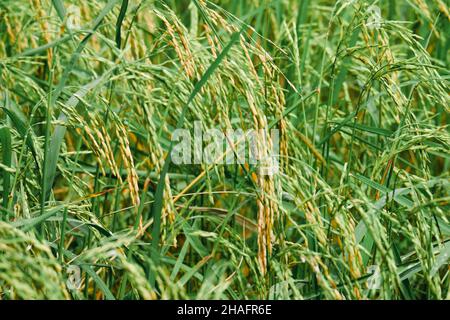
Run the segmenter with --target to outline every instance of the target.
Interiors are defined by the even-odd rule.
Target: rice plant
[[[356,0],[219,0],[0,0],[0,299],[450,299],[450,179],[449,84],[450,14],[447,0],[370,1]],[[200,155],[199,162],[176,164],[172,156],[178,147],[173,135],[178,128],[193,135],[213,129],[224,134],[229,130],[253,131],[258,153],[266,155],[276,146],[277,172],[263,175],[261,163],[251,163],[247,154],[241,162],[204,162],[208,141],[193,141],[188,158]],[[222,143],[218,159],[238,159],[237,144]],[[277,129],[277,140],[264,133]]]

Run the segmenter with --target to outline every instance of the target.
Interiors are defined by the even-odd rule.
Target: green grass
[[[445,0],[375,1],[276,0],[272,1],[136,0],[87,1],[49,0],[1,0],[0,13],[0,299],[449,299],[450,207],[449,60],[449,7]],[[175,165],[170,158],[172,133],[178,128],[194,130],[194,121],[200,121],[203,128],[280,129],[280,171],[278,175],[261,177],[255,165]]]

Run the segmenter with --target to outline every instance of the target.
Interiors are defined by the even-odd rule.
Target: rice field
[[[146,299],[303,299],[328,300],[405,299],[450,300],[450,171],[449,90],[450,8],[447,0],[407,0],[403,1],[321,0],[0,0],[0,300],[19,299],[129,300]]]

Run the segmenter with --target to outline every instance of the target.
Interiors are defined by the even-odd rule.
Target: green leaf
[[[76,50],[72,55],[70,60],[68,64],[65,68],[62,76],[52,96],[52,106],[56,102],[64,88],[69,76],[80,56],[88,41],[93,35],[102,22],[106,15],[111,11],[114,6],[119,0],[110,0],[99,14],[97,18],[94,21],[91,29],[88,33],[83,39],[78,46]]]
[[[365,184],[384,194],[392,193],[394,197],[394,200],[400,204],[408,208],[412,208],[415,204],[410,200],[403,196],[399,194],[397,194],[392,190],[376,182],[371,180],[366,177],[359,174],[352,174],[353,178],[354,177]]]
[[[356,116],[356,112],[353,112],[351,113],[339,123],[326,135],[324,137],[319,143],[319,145],[321,145],[323,144],[331,138],[336,132],[340,131],[341,128],[346,125]]]
[[[45,199],[48,199],[51,190],[53,186],[54,179],[56,174],[58,157],[60,153],[60,149],[66,132],[66,126],[62,125],[57,125],[55,129],[51,138],[51,143],[49,149],[49,156],[46,164],[47,168],[45,177],[46,181]],[[98,78],[84,86],[69,98],[67,102],[66,101],[66,106],[73,108],[77,106],[80,100],[91,90],[95,88],[102,83],[106,77],[110,74],[114,68],[114,67],[102,76]],[[58,120],[64,122],[67,120],[63,112]]]
[[[382,136],[390,137],[392,134],[392,132],[388,130],[381,128],[373,127],[362,124],[360,124],[356,123],[356,124],[349,125],[347,124],[344,126],[353,128],[353,127],[358,130],[366,132],[371,133]]]
[[[175,280],[178,273],[182,265],[188,250],[189,246],[189,241],[185,241],[174,266],[171,273],[170,278],[172,281]]]
[[[53,6],[54,6],[59,18],[60,18],[61,21],[65,21],[64,20],[66,13],[65,8],[61,0],[52,0]]]
[[[19,228],[23,228],[23,231],[27,231],[30,230],[36,226],[47,220],[51,217],[55,215],[63,209],[63,206],[58,206],[49,210],[44,214],[39,216],[27,219],[23,219],[15,221],[11,223],[14,227]]]
[[[79,58],[80,55],[90,38],[95,32],[100,25],[104,18],[112,9],[118,0],[110,0],[100,13],[98,17],[94,20],[92,29],[79,44],[76,50],[72,55],[68,64],[65,68],[62,76],[52,96],[50,107],[54,106],[57,100],[64,89],[67,81],[71,72]],[[64,127],[58,126],[55,130],[52,137],[50,150],[44,150],[45,153],[50,155],[50,159],[45,164],[46,168],[44,169],[45,175],[45,190],[43,190],[46,199],[47,199],[53,186],[53,182],[56,172],[56,165],[60,149],[66,130]]]
[[[449,241],[447,242],[446,242],[438,255],[434,264],[431,271],[431,276],[434,276],[444,264],[448,264],[450,256],[450,241]]]
[[[161,229],[161,217],[163,202],[163,197],[165,184],[165,180],[171,161],[171,153],[173,146],[173,142],[171,142],[163,168],[160,177],[155,195],[155,200],[152,209],[154,219],[152,233],[152,252],[151,257],[156,266],[159,264],[159,253],[158,249]],[[211,64],[202,77],[195,85],[186,103],[183,107],[181,114],[178,120],[176,128],[180,128],[183,126],[185,118],[185,114],[190,104],[194,99],[206,83],[210,77],[219,66],[223,59],[225,58],[232,47],[239,39],[245,27],[243,27],[240,31],[233,34],[228,44],[217,57],[213,63]],[[153,288],[155,284],[155,278],[151,272],[150,275],[150,281]]]
[[[121,47],[121,28],[124,18],[125,17],[128,5],[128,0],[122,0],[122,3],[119,15],[117,20],[116,27],[116,39],[115,37],[117,47],[120,49]]]
[[[39,168],[39,164],[37,160],[37,153],[35,147],[35,145],[33,141],[34,133],[31,128],[28,124],[23,122],[20,117],[12,110],[8,109],[4,107],[0,107],[0,109],[4,111],[11,120],[15,128],[22,138],[24,139],[27,146],[30,150],[31,151],[37,166]]]
[[[54,47],[60,44],[64,43],[68,41],[72,38],[72,35],[66,35],[62,37],[39,47],[26,50],[18,55],[19,57],[23,57],[36,55],[41,53],[46,52],[46,50]]]
[[[2,162],[5,166],[10,167],[11,165],[12,150],[11,149],[11,134],[9,128],[4,127],[0,129],[0,143],[2,147]],[[8,209],[8,202],[10,191],[10,174],[7,170],[3,170],[3,208]]]
[[[114,296],[106,284],[98,275],[89,265],[80,263],[79,265],[81,269],[87,273],[94,281],[97,285],[98,287],[103,293],[107,301],[108,300],[115,300]],[[77,256],[71,252],[67,250],[63,250],[63,254],[72,260],[76,260]],[[49,246],[56,247],[54,243]]]

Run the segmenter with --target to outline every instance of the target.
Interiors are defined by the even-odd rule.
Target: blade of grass
[[[116,36],[115,38],[117,47],[120,49],[121,47],[121,30],[122,24],[126,14],[128,6],[128,0],[122,0],[122,3],[116,25]]]
[[[11,165],[12,150],[11,149],[11,134],[9,128],[4,127],[0,129],[0,143],[2,147],[2,161],[5,166],[10,167]],[[7,170],[3,170],[3,204],[4,212],[6,215],[6,220],[8,217],[8,205],[11,185],[10,174]]]
[[[37,150],[36,152],[33,136],[34,138],[34,133],[29,125],[23,122],[19,116],[12,110],[10,110],[4,107],[0,107],[0,109],[4,111],[11,120],[15,128],[21,136],[24,139],[27,146],[29,148],[33,155],[35,162],[38,167],[40,166],[37,160]]]
[[[66,13],[65,7],[64,6],[61,0],[52,0],[52,3],[61,21],[64,21]]]
[[[173,140],[171,142],[163,168],[161,172],[155,195],[155,200],[152,209],[154,219],[152,233],[152,259],[155,265],[157,266],[159,262],[159,253],[158,249],[161,229],[161,218],[165,180],[171,161],[171,153],[173,146]],[[233,34],[229,42],[215,60],[209,67],[198,82],[195,84],[194,88],[182,110],[181,114],[178,120],[176,128],[180,128],[184,125],[185,115],[188,107],[214,72],[220,65],[222,61],[228,54],[233,45],[238,41],[245,27],[243,27],[240,31]],[[150,272],[150,282],[153,288],[155,285],[155,278],[152,272]]]
[[[60,95],[64,89],[69,76],[73,69],[88,41],[90,39],[105,17],[112,9],[118,0],[110,0],[106,5],[97,18],[94,20],[92,30],[84,38],[80,43],[76,50],[72,55],[68,64],[65,68],[62,76],[50,100],[49,108],[53,107]],[[44,178],[45,186],[43,190],[44,194],[44,199],[48,199],[53,183],[56,171],[56,165],[58,157],[59,157],[60,149],[66,130],[64,126],[57,126],[53,134],[50,142],[47,142],[48,138],[46,134],[46,146],[50,143],[51,147],[51,151],[44,147],[44,159],[46,159],[47,154],[51,154],[49,161],[44,161],[45,166],[44,169]],[[90,88],[97,84],[96,80],[89,85]],[[79,99],[75,97],[76,101],[74,103],[78,103]],[[82,92],[86,94],[86,89]]]

